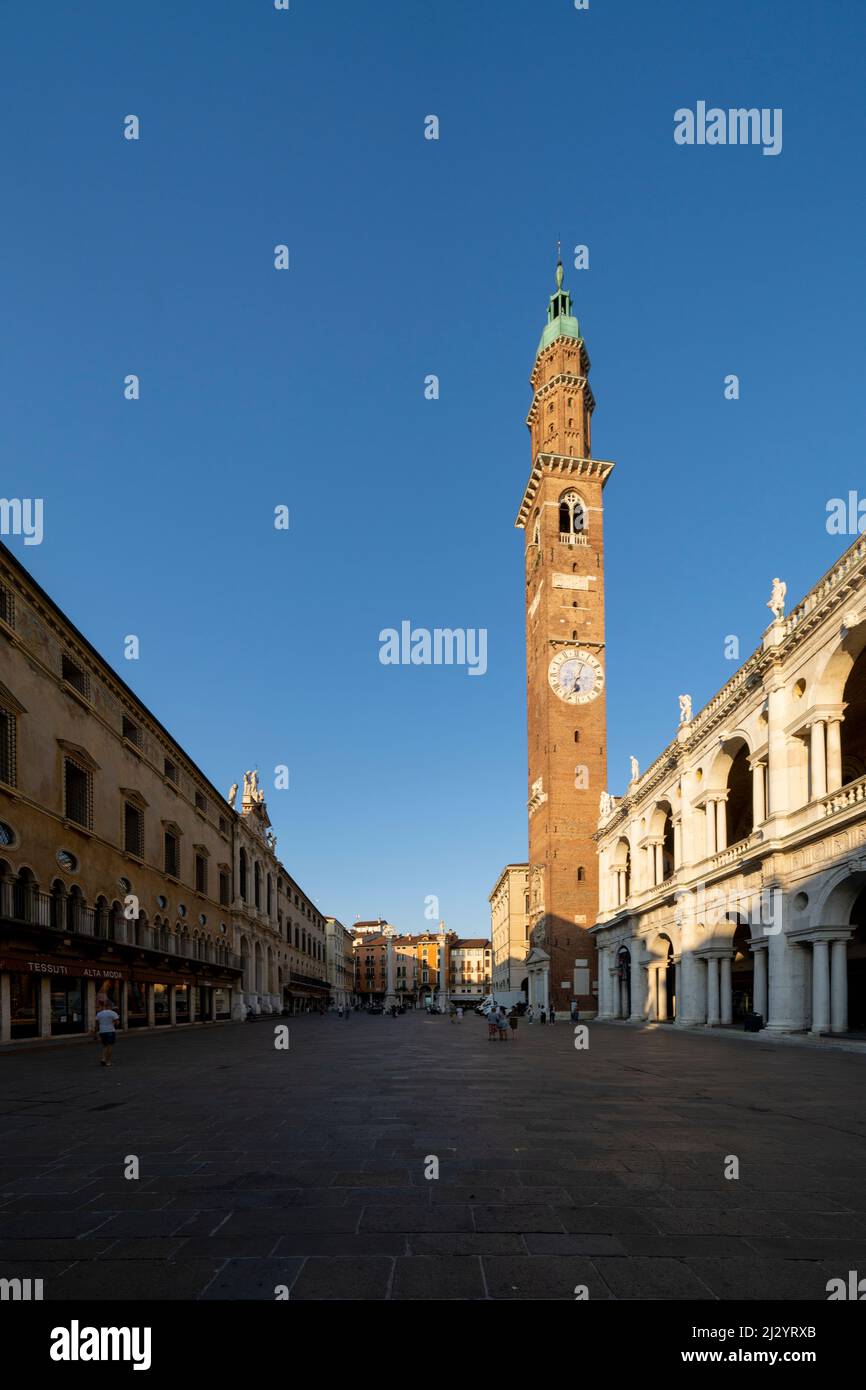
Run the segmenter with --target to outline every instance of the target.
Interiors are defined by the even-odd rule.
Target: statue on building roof
[[[686,693],[678,697],[679,703],[679,721],[680,725],[686,724],[690,722],[692,718],[692,697]]]
[[[785,602],[787,590],[787,585],[777,577],[773,579],[771,596],[767,604],[773,613],[776,621],[780,620],[784,615]]]
[[[234,810],[238,789],[238,783],[233,783],[228,794],[227,799],[229,806]]]
[[[630,757],[631,779],[630,777],[631,782],[636,782],[640,776],[638,760],[633,755]]]

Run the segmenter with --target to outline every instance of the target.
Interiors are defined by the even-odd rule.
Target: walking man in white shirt
[[[95,1024],[95,1030],[102,1047],[101,1065],[109,1067],[112,1065],[112,1051],[116,1038],[115,1028],[120,1016],[106,1002],[96,1015]]]

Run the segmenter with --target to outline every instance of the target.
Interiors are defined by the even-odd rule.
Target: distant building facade
[[[326,960],[327,976],[331,993],[331,1003],[338,1008],[350,1007],[355,1000],[354,973],[353,934],[337,918],[325,917]]]
[[[490,895],[493,992],[527,990],[526,958],[529,947],[529,865],[524,863],[506,865],[499,877]]]
[[[493,982],[492,945],[488,938],[459,938],[451,945],[449,992],[450,1000],[456,1004],[480,1002],[485,996],[492,992]]]

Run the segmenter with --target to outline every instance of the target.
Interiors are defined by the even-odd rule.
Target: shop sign
[[[87,964],[81,961],[48,957],[35,959],[15,958],[0,958],[0,971],[7,971],[13,973],[37,973],[61,977],[107,979],[126,979],[129,973],[126,969]]]

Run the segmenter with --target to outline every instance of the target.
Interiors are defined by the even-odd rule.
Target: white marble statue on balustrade
[[[610,793],[605,790],[600,794],[599,809],[599,816],[602,820],[609,815],[613,807],[614,802],[614,798]]]
[[[688,694],[683,694],[678,697],[679,703],[679,722],[681,726],[690,722],[692,718],[692,697]]]
[[[639,777],[639,764],[637,758],[631,755],[630,760],[631,777],[630,780],[632,783],[637,781]]]
[[[234,783],[230,789],[227,798],[228,803],[231,808],[234,809],[238,790],[238,784]]]
[[[777,577],[773,579],[771,596],[767,603],[767,605],[773,613],[775,621],[779,621],[784,615],[787,585]]]

